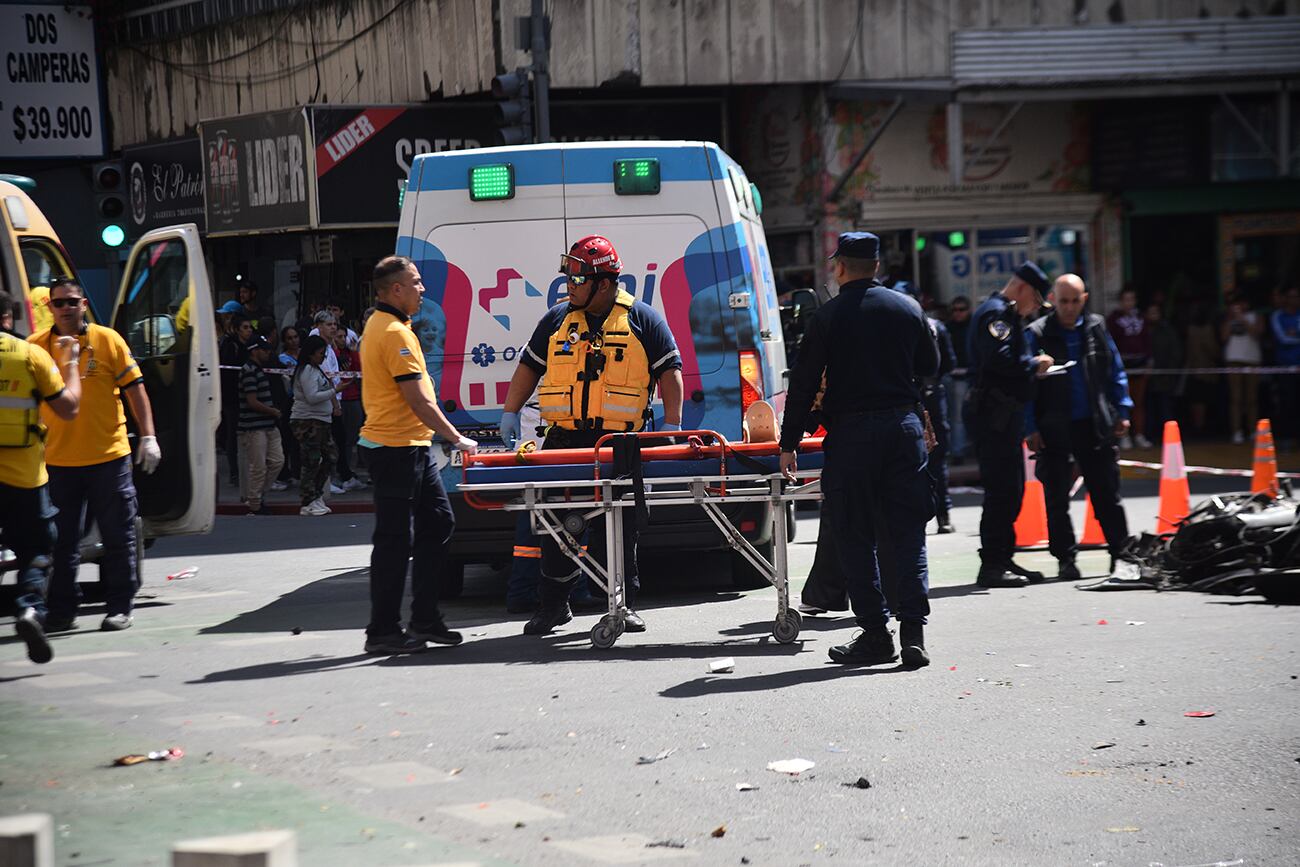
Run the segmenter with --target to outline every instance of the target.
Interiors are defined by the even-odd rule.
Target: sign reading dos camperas
[[[0,158],[96,157],[104,154],[93,16],[89,6],[10,5],[0,4],[0,58],[3,87],[0,91]]]

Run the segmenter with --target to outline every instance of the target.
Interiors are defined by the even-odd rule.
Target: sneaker
[[[333,495],[338,495],[346,492],[345,488],[331,481],[328,488],[328,492]]]
[[[289,485],[285,482],[277,480],[270,483],[269,488],[272,491],[284,491],[288,489]]]
[[[315,509],[314,515],[323,515],[331,513],[332,511],[325,503],[323,497],[319,497],[309,505]]]
[[[942,515],[937,518],[937,534],[952,534],[956,532],[953,523],[948,515]]]
[[[28,607],[19,615],[15,622],[15,630],[19,637],[26,643],[28,656],[31,661],[38,664],[48,663],[53,657],[52,649],[43,629],[39,616],[34,608]]]
[[[453,646],[458,645],[463,642],[463,635],[459,632],[450,630],[440,617],[426,624],[417,625],[412,623],[407,633],[410,638],[415,640]]]
[[[899,658],[894,646],[892,634],[885,626],[875,629],[862,631],[849,644],[831,647],[828,652],[829,658],[834,662],[844,664],[881,664],[895,661]]]
[[[47,615],[43,630],[47,634],[75,631],[78,627],[78,621],[74,618],[52,618]]]
[[[1232,436],[1231,440],[1232,444],[1237,445],[1243,444],[1245,440],[1244,434],[1240,431],[1235,431]]]
[[[425,641],[417,639],[404,632],[398,632],[390,635],[380,636],[368,636],[364,645],[364,652],[368,654],[381,655],[394,655],[424,652],[427,648]]]
[[[1142,434],[1139,434],[1134,437],[1134,441],[1137,447],[1145,449],[1154,447],[1153,446],[1152,442]]]
[[[322,509],[316,505],[314,500],[312,503],[302,506],[299,511],[300,516],[322,516],[328,513],[328,508]]]
[[[344,492],[359,490],[366,487],[366,484],[359,478],[354,476],[354,477],[346,481],[340,486]]]
[[[629,608],[624,618],[625,628],[626,632],[631,633],[642,633],[646,631],[646,626],[644,620],[634,611]]]
[[[1131,436],[1125,435],[1119,440],[1119,448],[1122,450],[1130,450],[1133,446],[1133,442]]]
[[[125,630],[131,627],[133,623],[133,618],[128,614],[123,614],[119,613],[106,616],[102,622],[100,627],[102,631],[120,631]]]

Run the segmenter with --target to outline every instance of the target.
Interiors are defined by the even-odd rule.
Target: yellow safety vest
[[[631,331],[628,315],[635,299],[621,288],[601,330],[591,333],[583,310],[571,310],[550,339],[545,378],[538,391],[542,421],[570,430],[638,431],[644,424],[644,414],[650,403],[651,375],[648,357],[640,341]]]
[[[26,342],[7,334],[0,334],[0,448],[29,448],[43,432],[39,417],[40,395]]]

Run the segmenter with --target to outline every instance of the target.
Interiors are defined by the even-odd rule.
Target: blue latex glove
[[[681,424],[664,422],[659,429],[662,432],[678,432],[682,430]]]
[[[521,422],[520,413],[516,412],[503,412],[500,421],[500,435],[503,442],[508,446],[513,447],[519,439],[521,434]]]

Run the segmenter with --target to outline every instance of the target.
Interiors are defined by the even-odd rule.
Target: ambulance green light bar
[[[506,200],[514,197],[515,189],[513,164],[505,163],[474,166],[470,169],[469,180],[469,192],[472,201]]]
[[[660,193],[660,167],[658,159],[645,158],[643,159],[622,159],[614,161],[614,186],[617,195],[654,195]]]

